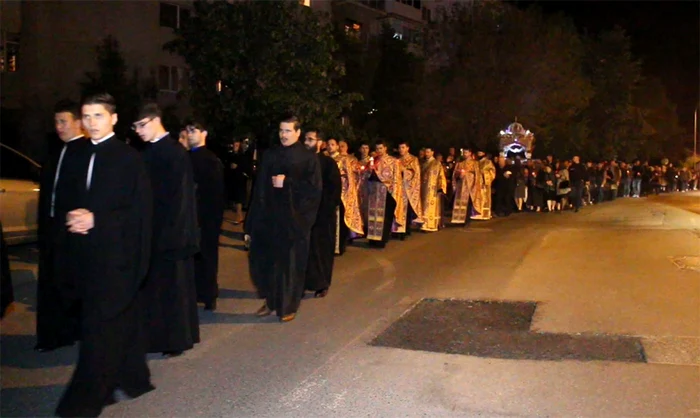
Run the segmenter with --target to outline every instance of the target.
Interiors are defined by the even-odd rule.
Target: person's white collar
[[[113,132],[98,140],[91,139],[91,142],[95,145],[101,143],[114,136],[116,134]]]
[[[169,134],[167,131],[160,136],[156,138],[149,142],[153,143],[156,143]]]

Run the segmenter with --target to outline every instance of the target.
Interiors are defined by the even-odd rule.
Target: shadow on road
[[[219,247],[228,248],[229,248],[241,251],[245,251],[245,247],[244,244],[231,244],[219,243]]]
[[[246,290],[224,289],[219,289],[218,298],[227,299],[260,299],[256,291],[252,290]]]
[[[277,316],[272,315],[261,318],[252,313],[241,314],[214,312],[206,312],[200,314],[200,325],[213,324],[264,324],[279,323]]]
[[[222,230],[221,233],[222,236],[232,239],[242,241],[244,240],[244,233],[242,232],[237,232],[225,230]]]
[[[66,347],[56,350],[44,353],[40,353],[34,350],[36,339],[36,335],[2,335],[0,338],[0,365],[25,369],[40,369],[61,366],[70,366],[76,363],[77,356],[77,345],[73,347]]]
[[[2,401],[0,408],[0,415],[3,417],[50,417],[54,416],[54,410],[64,389],[64,385],[49,385],[47,386],[40,386],[16,388],[3,388],[0,392],[0,397]]]

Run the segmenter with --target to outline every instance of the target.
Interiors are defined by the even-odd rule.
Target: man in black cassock
[[[311,230],[309,254],[305,285],[306,290],[314,291],[317,298],[321,298],[326,296],[331,283],[335,251],[336,234],[339,233],[336,214],[341,201],[342,186],[339,168],[334,159],[322,153],[321,148],[323,141],[320,131],[316,129],[309,129],[305,135],[305,146],[310,150],[316,152],[320,164],[322,180],[322,195],[315,221]]]
[[[516,174],[516,168],[509,164],[504,156],[499,156],[495,165],[495,177],[493,187],[495,191],[493,209],[494,214],[501,217],[508,216],[512,213],[514,204]]]
[[[77,291],[82,301],[81,320],[81,340],[78,362],[69,385],[58,406],[56,414],[61,417],[97,417],[106,405],[114,402],[113,392],[118,388],[132,399],[152,390],[146,356],[148,342],[144,332],[143,294],[142,289],[148,268],[151,245],[151,212],[152,197],[145,167],[138,152],[114,136],[113,126],[117,121],[115,101],[109,94],[98,94],[85,99],[82,106],[82,121],[92,140],[83,158],[75,163],[81,172],[80,180],[70,185],[75,198],[66,204],[73,208],[66,214],[66,226],[69,233],[80,240],[70,249],[80,263]]]
[[[217,280],[219,252],[219,241],[226,201],[226,196],[223,164],[215,154],[206,148],[207,131],[202,124],[193,121],[187,124],[188,139],[190,147],[190,155],[196,186],[197,209],[200,231],[200,251],[195,257],[195,277],[197,296],[197,301],[205,304],[205,310],[215,310],[218,293],[218,284]]]
[[[146,294],[146,309],[148,313],[149,352],[155,353],[160,352],[167,356],[177,356],[200,341],[194,268],[194,256],[198,251],[199,235],[195,196],[195,187],[190,159],[187,151],[166,132],[161,121],[161,112],[157,104],[150,103],[143,106],[133,127],[145,144],[142,154],[149,176],[153,193],[153,230],[151,259],[149,272],[144,290]]]
[[[39,262],[37,286],[37,308],[36,325],[37,341],[35,349],[42,352],[49,351],[72,344],[79,339],[80,315],[80,300],[78,296],[76,279],[78,274],[71,266],[75,267],[79,266],[79,262],[73,258],[70,248],[72,239],[65,226],[66,212],[73,209],[66,204],[75,198],[75,193],[71,196],[71,185],[81,181],[77,163],[89,146],[89,141],[83,136],[79,104],[69,100],[63,100],[55,105],[54,116],[56,133],[64,145],[57,153],[50,155],[42,168],[38,209],[38,234]]]
[[[282,146],[268,150],[265,154],[259,171],[249,215],[246,224],[251,238],[249,257],[250,275],[261,297],[267,300],[257,312],[257,316],[268,316],[274,311],[283,323],[295,319],[305,287],[306,268],[309,256],[309,242],[311,229],[315,221],[322,194],[322,183],[319,159],[300,142],[300,121],[292,116],[281,120],[279,134]]]

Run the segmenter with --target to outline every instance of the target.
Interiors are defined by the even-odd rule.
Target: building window
[[[184,88],[185,82],[187,75],[186,71],[184,69],[173,66],[160,65],[158,71],[158,89],[161,91],[177,92]]]
[[[385,10],[385,0],[362,0],[361,3],[369,7],[379,10]]]
[[[355,21],[348,19],[347,18],[344,26],[344,30],[346,34],[346,35],[354,37],[359,37],[361,34],[362,25],[359,23]]]
[[[411,6],[419,10],[421,10],[421,0],[395,0],[403,4],[405,4],[409,6]]]
[[[422,10],[422,17],[423,21],[430,22],[432,21],[431,11],[432,10],[424,7]]]
[[[190,10],[181,7],[176,5],[165,3],[160,3],[160,26],[175,29],[183,28],[190,17]]]
[[[19,34],[7,33],[5,37],[0,45],[0,72],[17,72],[17,66],[19,50]]]
[[[300,5],[308,7],[311,7],[311,0],[298,0]]]

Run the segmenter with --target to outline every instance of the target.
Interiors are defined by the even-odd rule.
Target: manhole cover
[[[700,257],[696,256],[681,256],[679,257],[671,257],[671,261],[680,269],[685,269],[689,270],[700,271]]]
[[[540,333],[529,331],[537,303],[529,302],[424,299],[370,343],[371,345],[415,350],[496,358],[542,360],[594,360],[636,362],[645,362],[643,351],[639,338],[622,336],[598,335],[578,335],[551,333]]]

